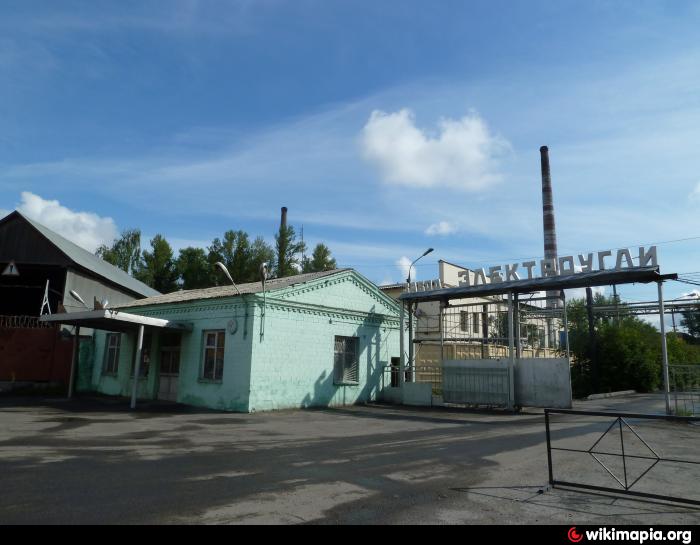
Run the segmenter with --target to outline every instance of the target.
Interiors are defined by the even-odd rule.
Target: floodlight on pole
[[[77,292],[73,290],[70,290],[69,293],[73,299],[74,299],[82,304],[86,309],[91,310]]]
[[[240,291],[233,280],[232,277],[229,272],[225,265],[221,262],[216,262],[215,264],[226,276],[230,281],[236,290],[238,295],[242,295]]]

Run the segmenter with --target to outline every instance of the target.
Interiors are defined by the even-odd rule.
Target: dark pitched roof
[[[120,308],[129,308],[141,306],[161,304],[174,304],[198,300],[213,299],[217,298],[238,296],[236,289],[231,285],[178,291],[134,301]],[[265,292],[269,292],[312,281],[324,277],[351,270],[353,269],[346,268],[320,272],[299,274],[294,276],[266,280]],[[239,290],[242,295],[260,293],[262,292],[262,282],[257,282],[237,284]]]
[[[38,222],[29,218],[17,211],[15,211],[0,220],[0,224],[14,217],[19,217],[28,223],[42,235],[71,261],[80,268],[88,271],[117,285],[121,286],[134,293],[145,297],[159,295],[158,291],[137,280],[124,271],[112,265],[70,241]]]

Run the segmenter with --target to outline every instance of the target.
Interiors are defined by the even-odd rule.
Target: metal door
[[[159,386],[158,399],[173,401],[177,401],[177,394],[179,374],[180,352],[179,347],[163,347],[161,353],[159,379]]]

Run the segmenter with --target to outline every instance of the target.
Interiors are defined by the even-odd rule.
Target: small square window
[[[334,384],[357,384],[359,381],[359,368],[358,353],[359,339],[356,337],[351,337],[335,336],[334,351]]]

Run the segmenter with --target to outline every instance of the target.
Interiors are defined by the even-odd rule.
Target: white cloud
[[[416,126],[413,113],[406,108],[394,113],[388,113],[378,110],[373,111],[362,132],[361,144],[364,158],[378,167],[384,180],[391,184],[425,188],[443,186],[466,190],[480,190],[500,180],[495,164],[496,158],[509,148],[509,143],[502,138],[491,134],[486,124],[475,112],[457,120],[443,118],[438,122],[438,135],[432,135]]]
[[[690,200],[693,201],[700,202],[700,182],[699,182],[689,196]]]
[[[447,235],[455,233],[457,230],[456,226],[446,221],[441,221],[437,223],[432,224],[425,230],[425,234],[430,235]]]
[[[116,225],[112,218],[108,217],[104,218],[90,212],[76,212],[62,205],[56,200],[46,200],[39,196],[27,191],[21,193],[21,204],[16,208],[19,212],[35,220],[87,250],[93,252],[100,245],[104,243],[110,244],[118,233]]]
[[[406,256],[402,256],[401,258],[396,261],[396,265],[400,271],[403,279],[408,278],[409,268],[411,264],[411,260]],[[415,275],[414,273],[411,280],[415,279]]]
[[[567,300],[580,299],[586,299],[586,288],[575,288],[566,290],[566,296]],[[606,295],[606,286],[593,286],[592,289],[592,293],[594,297],[597,295]]]

